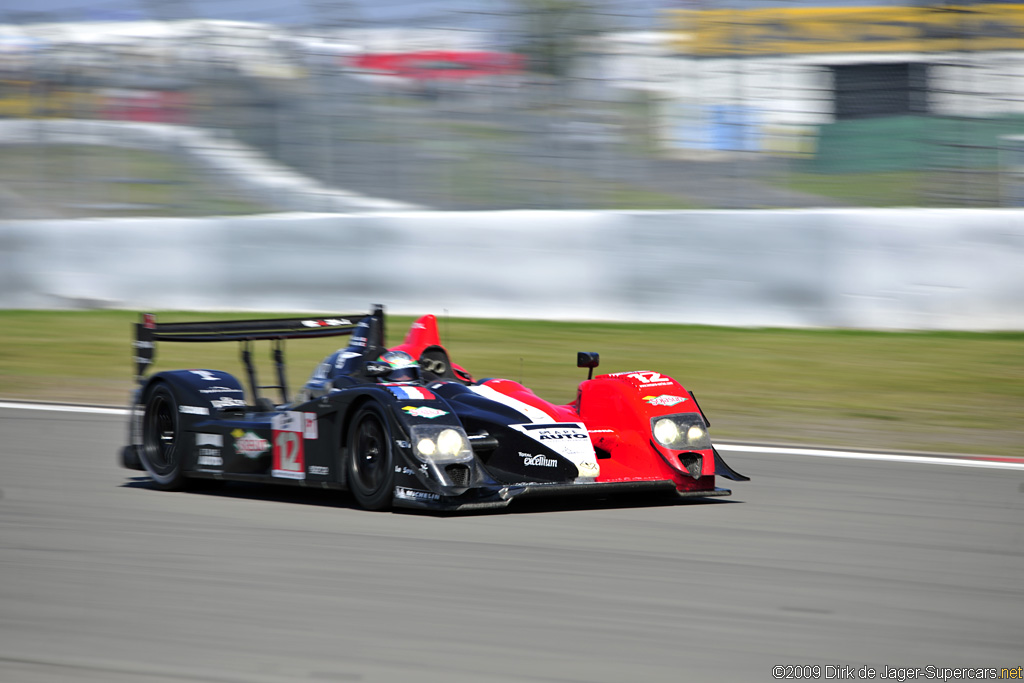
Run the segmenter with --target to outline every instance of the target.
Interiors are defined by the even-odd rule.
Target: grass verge
[[[50,146],[0,146],[0,181],[26,199],[68,217],[117,216],[146,216],[175,217],[252,214],[270,211],[268,207],[241,199],[209,173],[193,167],[175,155],[103,146],[79,145],[54,145]]]
[[[649,368],[674,377],[695,393],[712,422],[712,434],[719,439],[816,444],[860,448],[899,449],[1024,456],[1024,333],[890,333],[855,331],[743,329],[672,325],[452,319],[440,321],[441,332],[454,360],[479,378],[500,376],[520,380],[551,401],[569,402],[585,372],[573,366],[578,349],[601,352],[601,373]],[[138,315],[122,311],[0,311],[0,397],[124,405],[133,389],[131,327]],[[159,344],[155,368],[211,368],[242,374],[236,344]],[[319,360],[345,341],[327,339],[292,342],[287,349],[292,391],[299,387]],[[160,321],[266,317],[262,314],[197,314],[176,312],[159,314]],[[400,342],[412,318],[388,317],[389,343]],[[272,379],[268,349],[259,348],[261,379]]]

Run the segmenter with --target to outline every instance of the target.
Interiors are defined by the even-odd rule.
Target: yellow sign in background
[[[705,55],[858,53],[871,52],[940,52],[964,50],[1024,50],[1024,4],[980,4],[963,6],[906,7],[780,8],[744,10],[669,10],[668,15],[672,30],[681,32],[674,44],[676,52]]]

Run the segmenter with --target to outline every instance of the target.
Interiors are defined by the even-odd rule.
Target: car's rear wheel
[[[171,389],[165,384],[158,384],[149,392],[145,405],[142,429],[143,443],[139,452],[141,462],[158,487],[164,490],[178,490],[184,486],[185,478],[182,472],[182,458],[185,447],[182,441],[178,410],[178,403]]]
[[[394,476],[392,441],[387,422],[380,407],[370,402],[359,410],[352,421],[348,439],[348,480],[351,491],[361,506],[369,510],[385,510],[390,508],[393,500]]]

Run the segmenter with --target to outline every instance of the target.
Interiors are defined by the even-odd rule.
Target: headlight
[[[411,427],[412,442],[415,446],[414,450],[415,454],[420,460],[430,463],[441,463],[464,462],[471,460],[473,455],[468,439],[462,429],[445,426],[415,425]]]
[[[702,417],[696,413],[681,414],[657,417],[652,419],[652,432],[656,441],[664,447],[674,450],[704,450],[712,448]]]
[[[441,455],[450,457],[458,455],[464,447],[465,441],[462,435],[455,430],[449,428],[440,432],[437,439],[437,449]]]
[[[428,457],[428,458],[434,455],[436,451],[436,444],[431,438],[423,438],[416,443],[416,447],[419,454]]]
[[[682,434],[677,424],[671,418],[661,418],[655,423],[653,431],[656,440],[663,445],[669,448],[677,449],[681,447],[682,441]]]

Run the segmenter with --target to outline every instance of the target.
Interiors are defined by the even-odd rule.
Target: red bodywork
[[[652,371],[633,371],[601,375],[580,383],[576,401],[566,405],[553,404],[541,398],[520,383],[506,379],[488,379],[483,385],[544,412],[557,422],[579,422],[585,425],[598,455],[600,471],[596,483],[672,480],[679,491],[713,491],[715,487],[715,454],[712,448],[695,451],[670,450],[657,443],[652,434],[652,418],[679,413],[702,413],[692,395],[680,384],[673,379]],[[425,315],[413,324],[403,343],[392,348],[420,358],[425,349],[441,346],[435,315]],[[699,476],[693,476],[679,457],[687,454],[700,455]],[[453,370],[471,380],[462,368],[452,363]]]

